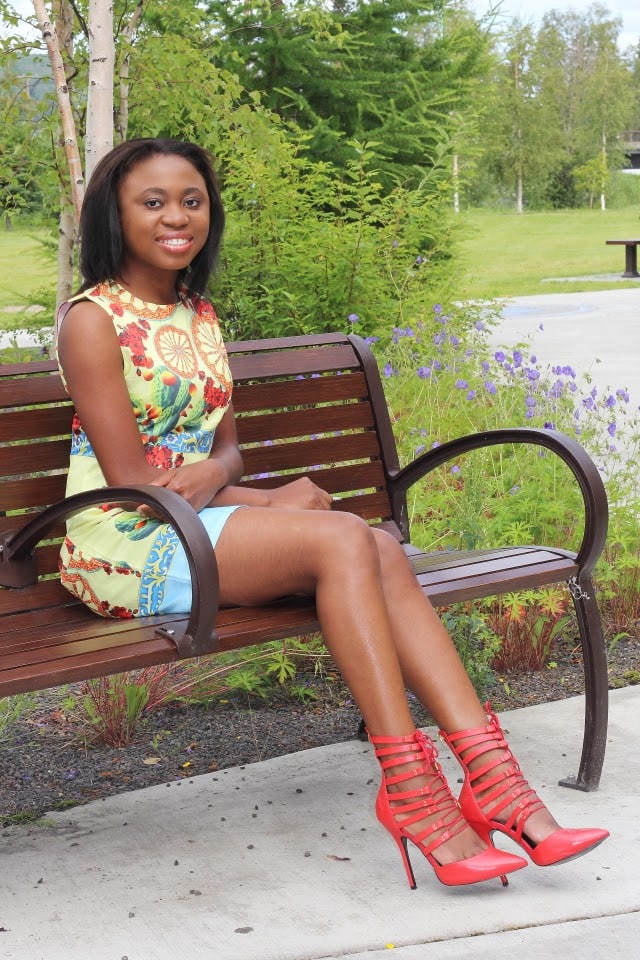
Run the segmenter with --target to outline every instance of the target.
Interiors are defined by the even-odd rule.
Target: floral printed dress
[[[216,429],[230,402],[232,389],[231,375],[215,312],[209,302],[195,297],[167,305],[154,305],[138,299],[118,285],[104,283],[77,296],[74,300],[90,300],[103,308],[113,321],[123,356],[123,370],[147,462],[162,470],[208,458]],[[172,525],[118,507],[107,505],[88,509],[67,521],[67,533],[60,552],[61,583],[74,595],[102,616],[127,618],[163,612],[169,569],[182,547]],[[67,495],[105,486],[105,479],[89,441],[76,414],[73,421]],[[207,524],[213,543],[233,508],[206,508],[210,520]]]

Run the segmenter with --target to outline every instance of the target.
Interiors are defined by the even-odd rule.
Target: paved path
[[[533,351],[542,363],[570,365],[580,374],[589,374],[600,391],[626,388],[637,408],[640,404],[640,287],[636,289],[623,289],[595,292],[551,294],[510,299],[502,313],[502,322],[491,337],[496,345],[514,346],[518,340],[532,336]]]
[[[50,815],[43,824],[6,828],[0,837],[0,956],[5,960],[335,960],[493,960],[505,956],[524,960],[566,960],[567,955],[586,960],[628,960],[637,956],[640,939],[640,881],[638,877],[638,812],[640,808],[640,687],[614,691],[603,781],[600,790],[589,795],[557,786],[558,778],[576,771],[584,707],[582,697],[505,713],[502,720],[522,765],[561,821],[572,826],[606,826],[613,835],[592,854],[547,870],[532,865],[512,876],[507,890],[493,882],[460,888],[443,887],[417,853],[413,858],[419,888],[410,892],[395,844],[376,822],[373,807],[379,772],[368,745],[352,741],[138,791]],[[445,749],[442,763],[453,784],[460,772]]]

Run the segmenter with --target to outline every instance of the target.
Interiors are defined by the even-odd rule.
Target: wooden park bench
[[[561,782],[585,791],[597,788],[605,752],[608,686],[603,632],[590,575],[607,536],[607,500],[598,469],[577,442],[549,430],[507,428],[473,435],[441,445],[401,469],[380,376],[370,348],[359,337],[330,334],[229,344],[228,348],[235,385],[234,402],[248,485],[267,487],[312,472],[313,479],[335,497],[334,509],[350,511],[391,531],[403,543],[424,591],[437,606],[555,583],[567,583],[575,606],[584,655],[585,717],[582,754],[577,775]],[[278,639],[307,635],[319,629],[313,600],[297,596],[257,607],[218,609],[216,560],[198,516],[178,495],[159,487],[105,489],[64,499],[72,409],[53,361],[0,366],[0,697]],[[560,547],[526,545],[464,552],[423,552],[410,544],[406,491],[427,473],[469,451],[497,444],[531,444],[550,450],[568,464],[581,490],[584,509],[582,542],[577,554]],[[106,500],[111,503],[135,500],[152,504],[173,523],[188,553],[194,600],[191,613],[119,621],[100,618],[70,596],[57,578],[58,551],[66,517],[75,511]]]

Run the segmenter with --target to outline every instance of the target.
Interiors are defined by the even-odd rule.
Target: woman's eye
[[[160,200],[152,198],[145,201],[145,206],[150,209],[157,209],[160,205]]]
[[[185,204],[187,207],[194,208],[199,206],[200,202],[198,198],[193,197],[185,199]]]

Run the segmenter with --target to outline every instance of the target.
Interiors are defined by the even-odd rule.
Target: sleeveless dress
[[[74,297],[69,302],[88,300],[102,307],[113,322],[122,353],[124,375],[146,460],[157,469],[169,469],[209,457],[216,428],[231,401],[232,383],[227,357],[213,306],[198,297],[180,299],[176,304],[155,305],[138,299],[116,283],[103,283]],[[62,585],[97,613],[105,617],[126,618],[162,613],[189,613],[191,601],[190,577],[186,555],[172,525],[114,505],[89,508],[68,521],[59,564]],[[104,475],[77,414],[73,418],[67,495],[106,486]],[[199,512],[214,545],[235,506],[208,507]],[[63,382],[65,373],[58,359]]]

